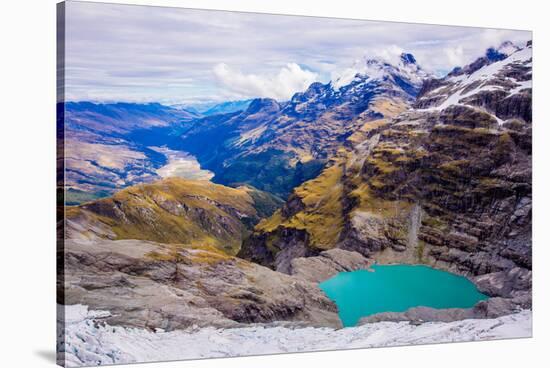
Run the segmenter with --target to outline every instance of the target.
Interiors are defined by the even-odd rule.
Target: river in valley
[[[214,175],[214,173],[208,170],[202,169],[196,158],[191,154],[181,151],[172,150],[166,147],[147,147],[166,156],[167,163],[155,171],[161,178],[172,177],[178,177],[195,180],[210,180]]]

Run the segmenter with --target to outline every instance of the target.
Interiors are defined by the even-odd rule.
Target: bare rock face
[[[520,267],[516,267],[509,270],[481,275],[474,278],[473,280],[481,291],[487,295],[500,297],[511,298],[521,296],[524,291],[530,289],[532,282],[532,271]]]
[[[93,309],[110,311],[112,315],[106,320],[109,324],[167,330],[204,326],[231,327],[244,323],[272,323],[281,320],[308,326],[341,327],[336,307],[313,282],[273,271],[265,267],[229,256],[213,247],[183,247],[136,240],[96,240],[92,242],[73,240],[66,241],[64,259],[64,274],[58,285],[62,299],[57,301],[62,304],[84,304]]]
[[[402,321],[408,321],[413,324],[419,324],[427,322],[450,322],[468,319],[482,319],[495,318],[516,313],[527,308],[531,308],[530,299],[525,294],[523,297],[509,298],[495,297],[479,302],[471,308],[456,308],[438,309],[427,307],[417,307],[411,308],[404,312],[389,312],[379,313],[366,317],[361,318],[357,325],[387,321],[397,322]]]
[[[388,312],[375,314],[367,317],[361,318],[357,325],[387,321],[397,322],[402,321],[408,321],[413,324],[419,324],[427,322],[450,322],[468,319],[480,319],[495,318],[516,313],[522,309],[522,306],[517,303],[517,300],[506,298],[496,297],[477,303],[473,308],[458,308],[438,309],[427,307],[417,307],[411,308],[404,312]]]
[[[292,260],[299,257],[309,257],[317,254],[318,252],[306,246],[309,236],[306,231],[299,229],[289,229],[281,227],[275,231],[276,241],[270,239],[264,234],[252,234],[245,239],[237,256],[250,261],[273,269],[288,274]],[[274,252],[268,246],[264,247],[257,247],[258,243],[263,244],[271,244],[271,247],[278,250]]]
[[[497,317],[510,314],[515,313],[525,307],[518,303],[519,299],[514,299],[497,297],[495,298],[491,298],[485,301],[480,302],[473,307],[472,311],[474,318],[490,318]],[[529,304],[528,308],[532,307],[529,300]]]
[[[299,277],[312,282],[318,283],[326,280],[334,276],[340,272],[348,272],[363,269],[367,269],[371,266],[373,262],[367,259],[357,252],[348,251],[340,249],[334,249],[322,252],[318,256],[308,257],[294,258],[291,262],[289,273],[294,276]]]
[[[427,307],[416,307],[408,309],[406,312],[387,312],[375,314],[370,316],[361,318],[357,324],[360,325],[385,321],[397,322],[404,321],[408,321],[414,324],[428,322],[449,322],[466,319],[474,318],[474,314],[471,309],[452,308],[446,309],[438,309]]]

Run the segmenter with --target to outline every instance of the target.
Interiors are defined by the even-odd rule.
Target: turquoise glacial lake
[[[412,307],[423,306],[435,308],[468,308],[489,297],[478,291],[475,285],[465,277],[461,276],[422,265],[373,265],[370,270],[361,270],[350,272],[342,272],[332,278],[320,283],[320,287],[338,306],[340,319],[345,327],[355,326],[361,317],[383,312],[403,312]]]

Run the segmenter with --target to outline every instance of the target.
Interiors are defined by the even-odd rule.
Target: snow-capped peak
[[[497,48],[492,47],[486,50],[485,59],[489,62],[493,62],[503,60],[517,51],[521,49],[510,41],[505,41]]]
[[[504,41],[497,49],[497,51],[508,56],[512,55],[514,53],[519,50],[521,48],[510,41]]]
[[[368,81],[381,80],[387,77],[395,76],[406,79],[413,84],[421,85],[423,80],[429,75],[419,67],[413,55],[409,53],[402,53],[396,57],[385,57],[371,58],[365,57],[354,62],[352,66],[345,69],[338,73],[331,83],[335,89],[339,89],[351,83],[355,80],[363,80]]]

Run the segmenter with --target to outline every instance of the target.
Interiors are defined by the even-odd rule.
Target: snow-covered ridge
[[[491,62],[470,73],[466,71],[457,73],[451,73],[442,80],[442,85],[423,95],[419,101],[423,111],[441,111],[451,106],[471,106],[463,102],[464,99],[477,95],[482,92],[502,91],[506,93],[506,98],[510,97],[532,87],[531,71],[532,65],[532,47],[528,46],[521,49],[510,43],[504,43],[498,50],[499,55],[509,55],[500,60]],[[436,101],[424,103],[424,101]],[[518,71],[513,72],[514,68]]]
[[[519,47],[510,41],[505,41],[495,50],[499,52],[500,53],[509,56],[519,50],[520,50],[520,47]]]
[[[64,306],[66,315],[65,344],[57,349],[65,352],[66,366],[73,367],[87,365],[116,364],[165,360],[175,360],[267,354],[359,348],[396,346],[403,345],[532,337],[532,318],[531,311],[525,310],[515,314],[494,319],[466,320],[448,323],[433,322],[415,326],[405,322],[381,322],[337,330],[326,328],[299,328],[252,326],[243,328],[223,329],[208,328],[185,331],[180,330],[168,332],[111,326],[101,323],[101,318],[108,316],[108,312],[90,311],[85,305]]]
[[[469,75],[462,75],[453,79],[452,77],[449,79],[467,83],[468,82],[479,80],[490,80],[496,77],[498,73],[502,71],[504,68],[513,64],[522,64],[526,66],[532,66],[532,47],[526,47],[513,53],[505,59],[492,63],[483,67]]]
[[[360,105],[377,95],[388,95],[396,96],[412,102],[416,97],[424,82],[430,75],[418,66],[413,55],[404,53],[391,58],[382,57],[374,58],[365,57],[357,61],[350,67],[340,72],[327,84],[316,82],[310,85],[306,91],[295,94],[284,109],[291,114],[310,115],[311,120],[316,120],[318,111],[324,111],[339,105],[350,103],[354,105]],[[362,110],[366,106],[357,106]]]

